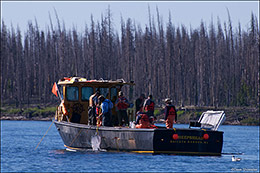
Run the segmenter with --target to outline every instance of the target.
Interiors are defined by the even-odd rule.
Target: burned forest
[[[132,101],[142,93],[152,94],[157,104],[161,103],[164,98],[168,97],[172,98],[175,105],[214,106],[249,106],[256,107],[259,103],[259,26],[257,16],[252,13],[247,29],[239,25],[234,29],[230,15],[224,23],[219,19],[216,26],[212,21],[209,25],[202,21],[199,27],[187,29],[184,25],[176,26],[170,14],[165,23],[157,10],[157,16],[150,16],[147,20],[147,24],[143,28],[132,19],[122,19],[119,32],[113,25],[113,18],[109,10],[99,21],[94,21],[93,17],[88,18],[90,24],[85,26],[85,32],[78,32],[76,28],[66,29],[65,22],[61,22],[57,16],[54,20],[50,18],[50,24],[45,30],[41,30],[36,20],[28,23],[27,31],[21,31],[19,27],[7,26],[2,20],[1,35],[1,104],[14,104],[17,108],[32,104],[42,103],[46,104],[57,103],[57,99],[51,92],[53,83],[63,77],[78,76],[90,79],[122,79],[135,82]],[[131,91],[125,90],[127,96]]]

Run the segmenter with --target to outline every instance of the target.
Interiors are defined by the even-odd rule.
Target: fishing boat
[[[225,119],[225,115],[224,111],[208,111],[203,113],[198,121],[191,121],[189,128],[180,128],[166,129],[166,127],[157,126],[157,128],[152,129],[140,128],[122,127],[116,126],[112,127],[89,125],[88,120],[88,114],[89,98],[94,92],[98,90],[107,98],[114,102],[123,86],[128,86],[133,87],[135,82],[126,82],[123,80],[89,80],[79,77],[71,77],[69,78],[64,78],[58,81],[58,86],[60,86],[62,91],[60,95],[62,103],[57,109],[54,122],[59,133],[64,143],[65,147],[71,150],[83,150],[92,149],[92,140],[93,136],[98,136],[100,140],[100,148],[109,151],[120,151],[140,153],[165,154],[198,155],[212,155],[217,156],[221,155],[223,143],[223,131],[218,131],[218,127],[222,124]],[[134,115],[132,111],[128,111],[129,119],[134,120]],[[67,111],[65,114],[62,110],[65,106]],[[111,112],[115,113],[114,108]],[[58,88],[56,85],[56,91]]]

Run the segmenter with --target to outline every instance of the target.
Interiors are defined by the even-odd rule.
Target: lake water
[[[75,152],[65,150],[63,142],[56,129],[54,124],[37,149],[35,148],[51,124],[51,122],[37,121],[1,121],[1,172],[243,172],[259,172],[259,126],[233,126],[225,125],[221,126],[219,130],[224,131],[223,156],[193,156],[165,155],[139,154],[119,152]],[[232,153],[243,153],[240,155],[234,155],[242,159],[240,162],[231,162]],[[175,125],[176,128],[188,127],[188,125]]]

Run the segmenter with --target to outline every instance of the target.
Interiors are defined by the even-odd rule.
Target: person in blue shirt
[[[113,107],[113,103],[108,99],[107,99],[102,95],[98,97],[99,100],[101,104],[101,112],[100,116],[102,116],[102,126],[112,126],[112,114],[111,110]]]

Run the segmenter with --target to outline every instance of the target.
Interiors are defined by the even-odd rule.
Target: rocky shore
[[[12,120],[16,121],[16,120],[31,121],[51,121],[54,117],[55,116],[42,117],[38,116],[40,117],[32,117],[30,118],[25,116],[19,115],[3,115],[2,117],[2,114],[0,120]]]

